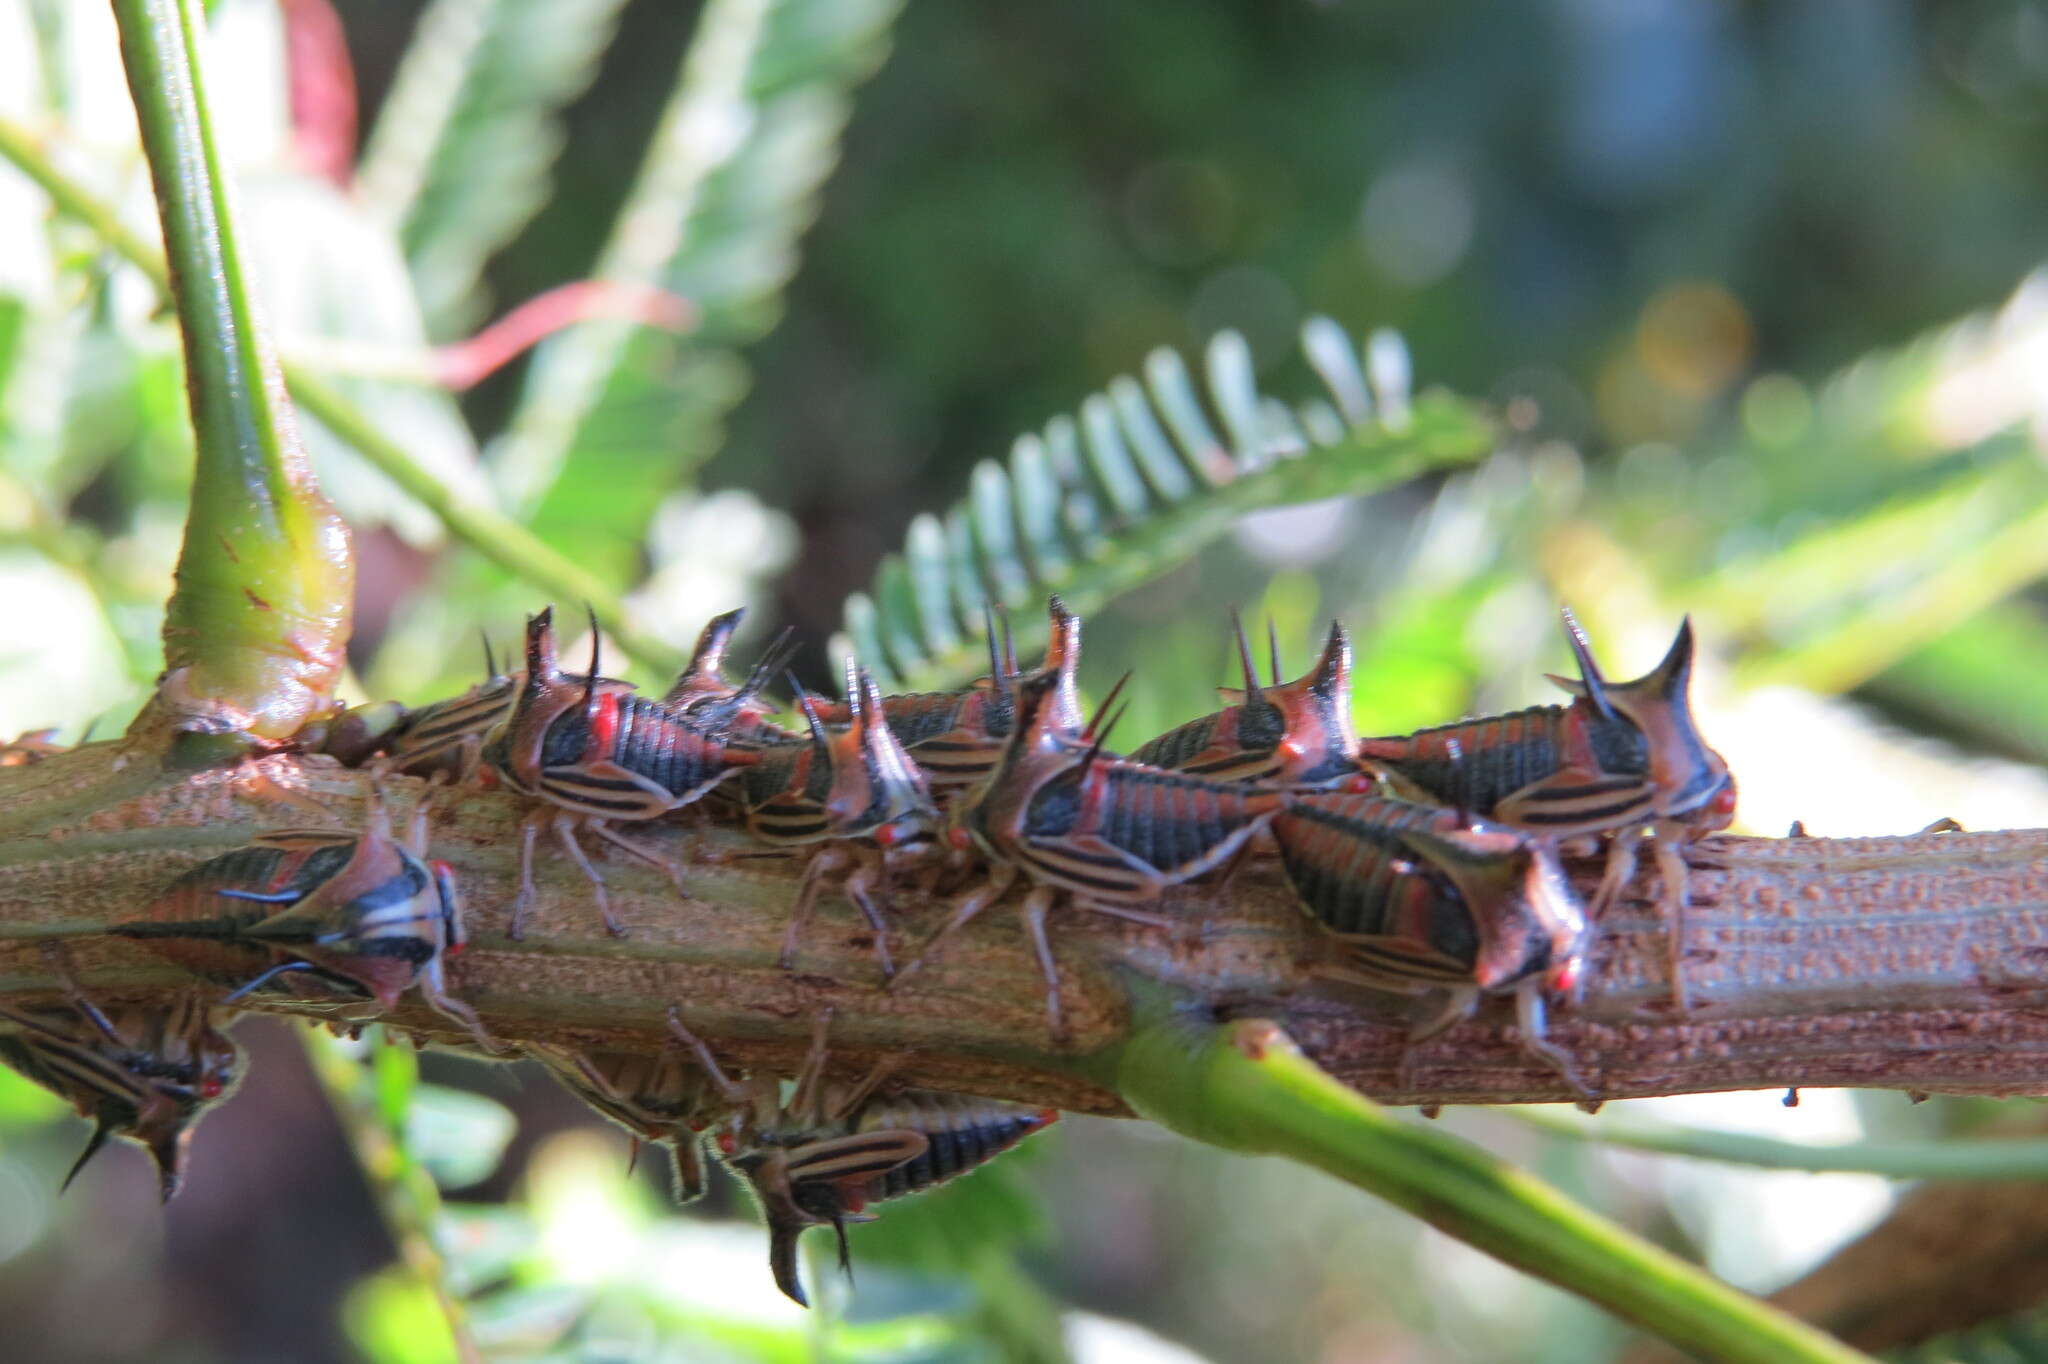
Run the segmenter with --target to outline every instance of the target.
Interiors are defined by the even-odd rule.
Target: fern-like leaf
[[[1213,338],[1206,355],[1206,401],[1178,355],[1162,348],[1147,359],[1144,383],[1121,377],[1082,404],[1078,418],[1062,416],[1016,441],[1007,465],[987,460],[975,470],[967,498],[945,515],[923,514],[911,524],[904,551],[884,560],[871,591],[847,599],[844,624],[853,652],[900,686],[938,686],[973,675],[983,655],[976,633],[985,601],[1021,608],[1055,591],[1082,613],[1185,562],[1249,511],[1374,491],[1434,468],[1470,462],[1491,448],[1492,428],[1471,404],[1437,394],[1410,399],[1407,351],[1390,331],[1373,335],[1362,360],[1341,327],[1318,317],[1304,327],[1303,350],[1326,392],[1293,408],[1258,391],[1244,339],[1228,331]],[[1021,611],[1016,622],[1023,647],[1043,642],[1044,627],[1035,612]]]
[[[766,333],[779,317],[781,289],[797,267],[796,240],[813,217],[815,191],[835,164],[852,89],[880,63],[900,0],[709,0],[637,179],[594,272],[599,281],[628,288],[658,287],[689,299],[698,320],[694,332],[680,336],[619,322],[591,321],[538,348],[519,406],[492,456],[497,478],[511,505],[531,509],[550,493],[575,501],[583,488],[598,492],[572,509],[583,534],[637,539],[649,509],[717,450],[724,418],[746,390],[747,375],[736,351]]]
[[[521,230],[545,202],[550,191],[550,168],[562,146],[561,111],[584,91],[595,74],[598,57],[617,24],[623,0],[437,0],[422,16],[365,153],[357,188],[362,203],[400,235],[424,313],[435,336],[447,337],[469,329],[488,311],[478,281],[486,260]]]

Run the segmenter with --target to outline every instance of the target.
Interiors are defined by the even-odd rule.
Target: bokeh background
[[[1739,773],[1749,831],[1904,832],[1949,815],[1974,828],[2048,823],[2048,633],[2035,580],[2048,573],[2048,475],[2040,464],[2048,282],[2032,280],[2048,215],[2048,13],[2033,4],[1537,0],[1521,5],[1047,1],[993,8],[865,0],[222,0],[213,11],[215,91],[281,344],[329,373],[424,465],[509,507],[631,596],[642,627],[677,645],[733,604],[804,632],[809,680],[824,685],[848,592],[870,581],[917,516],[959,503],[977,468],[1165,346],[1199,359],[1216,333],[1242,336],[1263,391],[1302,398],[1317,384],[1297,339],[1310,314],[1406,338],[1374,347],[1387,394],[1443,387],[1497,416],[1500,446],[1472,468],[1382,494],[1256,512],[1195,556],[1166,559],[1091,622],[1090,688],[1137,669],[1129,737],[1199,714],[1224,672],[1223,611],[1270,615],[1297,657],[1331,615],[1360,638],[1359,725],[1380,733],[1542,699],[1559,598],[1579,606],[1617,673],[1650,663],[1686,610],[1702,629],[1704,725]],[[449,1260],[497,1359],[1004,1359],[1360,1364],[1614,1359],[1629,1337],[1616,1323],[1306,1171],[1199,1149],[1136,1124],[1071,1119],[1000,1166],[857,1232],[858,1290],[828,1289],[809,1319],[774,1295],[750,1211],[728,1185],[683,1218],[666,1213],[660,1170],[625,1176],[625,1143],[535,1072],[427,1055],[408,1144],[446,1188]],[[42,1361],[436,1361],[449,1356],[293,1032],[248,1021],[256,1078],[202,1128],[187,1192],[159,1213],[140,1157],[116,1152],[56,1197],[83,1127],[0,1073],[0,1358]],[[123,725],[148,685],[190,466],[173,330],[137,276],[0,161],[0,592],[16,622],[0,652],[0,731]],[[1608,1150],[1479,1112],[1442,1119],[1752,1290],[1777,1289],[1884,1216],[1897,1190],[1873,1177],[1758,1173]],[[534,592],[464,549],[323,431],[307,437],[361,552],[356,694],[430,700],[474,679],[478,627],[509,638]],[[0,0],[0,111],[144,233],[153,223],[111,28],[96,5]],[[1874,1093],[1641,1102],[1635,1114],[1821,1142],[2030,1128],[2031,1111]],[[479,379],[470,335],[519,304],[633,261],[622,220],[653,232],[648,278],[690,309],[613,288],[586,321]]]

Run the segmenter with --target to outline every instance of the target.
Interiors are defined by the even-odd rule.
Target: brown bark
[[[456,866],[467,902],[472,944],[453,969],[453,985],[502,1039],[654,1044],[670,1003],[737,1063],[794,1065],[817,1009],[832,1007],[835,1054],[851,1066],[880,1051],[903,1051],[906,1080],[1106,1114],[1124,1110],[1087,1058],[1115,1046],[1130,1024],[1132,982],[1149,978],[1201,1007],[1277,1019],[1332,1072],[1388,1103],[1502,1102],[1572,1098],[1556,1075],[1521,1051],[1500,1004],[1420,1047],[1397,1082],[1405,1042],[1399,1003],[1307,976],[1321,943],[1272,869],[1255,862],[1230,889],[1180,892],[1166,906],[1186,927],[1173,934],[1069,910],[1054,915],[1071,1038],[1059,1044],[1047,1032],[1039,973],[1012,911],[1000,905],[955,938],[903,989],[882,990],[861,919],[837,898],[823,904],[793,974],[775,964],[800,861],[762,855],[736,831],[690,820],[634,834],[687,861],[688,899],[657,873],[619,856],[599,860],[631,937],[606,938],[575,866],[543,843],[540,900],[523,943],[502,934],[514,887],[518,798],[468,791],[440,797],[431,851]],[[1598,928],[1583,1002],[1553,1014],[1552,1033],[1601,1093],[1611,1098],[1753,1087],[1846,1085],[1996,1094],[2048,1091],[2048,830],[1841,840],[1721,838],[1696,848],[1686,935],[1691,1014],[1677,1018],[1665,973],[1665,935],[1653,909],[1654,871]],[[316,760],[275,757],[229,769],[176,774],[107,743],[0,773],[0,996],[51,990],[55,981],[40,943],[61,938],[75,972],[97,997],[134,998],[180,985],[181,974],[138,942],[94,935],[105,924],[138,916],[183,868],[246,842],[258,829],[307,825],[306,810],[264,794],[264,782],[306,793],[334,811],[337,825],[360,819],[366,777]],[[944,905],[905,891],[893,915],[902,959],[944,921]],[[392,1021],[452,1041],[447,1021],[409,1002]],[[401,815],[424,787],[400,778],[385,785]]]

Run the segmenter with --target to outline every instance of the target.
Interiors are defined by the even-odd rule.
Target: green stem
[[[395,1072],[379,1085],[340,1041],[309,1025],[301,1030],[307,1056],[356,1158],[403,1265],[438,1304],[447,1323],[456,1355],[465,1364],[481,1364],[482,1356],[470,1330],[461,1299],[448,1286],[444,1263],[432,1233],[441,1215],[440,1195],[430,1175],[410,1157],[403,1139],[404,1114],[416,1076],[417,1059],[408,1051],[385,1044],[378,1047],[378,1068]]]
[[[672,647],[629,626],[621,600],[600,581],[514,521],[490,507],[466,501],[414,461],[401,446],[382,434],[354,405],[303,364],[286,361],[283,370],[288,389],[306,411],[442,519],[451,534],[506,571],[541,589],[565,605],[589,602],[619,645],[647,667],[671,671],[681,666],[683,656]],[[61,212],[85,224],[168,295],[169,277],[162,254],[122,225],[113,209],[60,170],[41,140],[19,125],[0,117],[0,154],[42,188]]]
[[[1580,1121],[1571,1115],[1515,1106],[1498,1111],[1530,1126],[1572,1140],[1758,1167],[1816,1172],[1873,1174],[1897,1180],[2004,1180],[2048,1178],[2048,1140],[2023,1138],[1949,1141],[1940,1143],[1874,1143],[1806,1144],[1753,1135],[1600,1119]]]
[[[115,0],[113,11],[164,234],[171,297],[178,311],[197,461],[185,537],[165,618],[166,677],[136,729],[197,731],[259,742],[285,739],[330,706],[350,629],[354,575],[346,528],[319,491],[305,457],[237,235],[231,193],[213,134],[199,52],[196,0]]]
[[[1578,1206],[1553,1187],[1448,1134],[1399,1120],[1320,1070],[1271,1022],[1247,1020],[1220,1027],[1171,1016],[1146,1023],[1106,1061],[1107,1073],[1137,1112],[1196,1139],[1248,1152],[1283,1155],[1315,1166],[1393,1203],[1468,1244],[1579,1295],[1704,1358],[1738,1364],[1869,1364],[1868,1357]]]

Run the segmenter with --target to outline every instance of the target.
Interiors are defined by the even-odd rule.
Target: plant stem
[[[1555,1188],[1448,1134],[1401,1121],[1312,1064],[1277,1025],[1256,1019],[1215,1027],[1164,1014],[1139,1030],[1113,1064],[1120,1088],[1140,1114],[1199,1140],[1253,1153],[1284,1155],[1324,1170],[1393,1203],[1455,1237],[1551,1283],[1578,1293],[1679,1346],[1729,1364],[1849,1364],[1869,1358],[1574,1204]]]
[[[353,603],[353,566],[346,528],[311,477],[237,235],[231,190],[214,140],[199,53],[195,0],[115,0],[113,10],[164,233],[171,295],[179,316],[197,461],[186,531],[164,624],[166,676],[132,732],[169,730],[231,735],[257,742],[283,740],[328,708],[343,665]]]
[[[630,626],[621,599],[600,581],[522,526],[493,508],[465,500],[420,465],[307,366],[287,360],[282,367],[288,390],[304,409],[440,518],[451,534],[509,573],[536,586],[565,606],[588,602],[617,643],[641,663],[659,671],[674,671],[684,659],[677,649]],[[115,210],[61,171],[42,141],[17,124],[0,117],[0,154],[46,191],[59,210],[88,226],[122,257],[168,293],[169,278],[161,252],[121,225]]]
[[[438,1304],[448,1325],[457,1357],[464,1364],[482,1364],[483,1357],[469,1328],[463,1305],[447,1284],[444,1261],[432,1236],[441,1211],[440,1195],[430,1176],[411,1157],[403,1141],[402,1116],[387,1115],[366,1068],[338,1040],[309,1025],[300,1030],[308,1060],[331,1105],[404,1266]],[[417,1070],[417,1059],[404,1052],[386,1052],[379,1055],[379,1062]],[[409,1097],[410,1078],[401,1086]]]
[[[2048,1178],[2048,1140],[2019,1138],[1896,1143],[1876,1142],[1810,1144],[1749,1134],[1601,1119],[1581,1121],[1567,1113],[1519,1107],[1503,1110],[1507,1116],[1551,1134],[1577,1141],[1766,1168],[1820,1172],[1873,1174],[1896,1180],[2007,1180]]]

